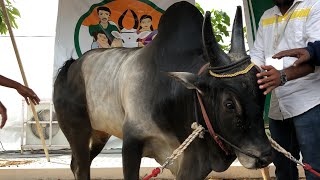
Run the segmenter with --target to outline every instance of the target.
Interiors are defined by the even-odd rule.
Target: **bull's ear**
[[[168,72],[167,74],[174,79],[182,83],[186,88],[191,89],[195,89],[201,94],[203,94],[201,90],[196,86],[196,82],[199,80],[199,76],[195,74],[186,72]]]

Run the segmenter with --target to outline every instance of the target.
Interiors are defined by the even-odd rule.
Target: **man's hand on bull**
[[[264,94],[265,95],[267,94],[277,87],[281,84],[280,76],[280,72],[272,66],[268,65],[262,65],[261,68],[266,71],[258,73],[257,72],[257,77],[260,79],[256,82],[259,84],[259,88],[261,89],[265,89]],[[262,78],[263,77],[265,78]]]

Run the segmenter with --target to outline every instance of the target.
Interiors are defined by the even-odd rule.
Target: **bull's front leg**
[[[122,154],[123,166],[124,180],[138,180],[139,178],[139,172],[142,155],[143,149],[143,141],[138,138],[139,134],[134,128],[127,124],[123,128],[123,141]]]

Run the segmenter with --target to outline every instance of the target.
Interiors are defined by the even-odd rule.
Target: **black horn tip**
[[[232,31],[231,44],[231,48],[229,52],[229,56],[233,56],[230,58],[235,60],[237,59],[241,59],[247,55],[246,53],[245,46],[244,38],[243,25],[242,14],[242,10],[241,6],[237,6],[236,12],[233,25]]]
[[[211,12],[210,11],[206,11],[205,15],[205,19],[208,19],[208,17],[211,21]]]
[[[237,6],[236,15],[237,18],[241,18],[241,22],[242,20],[242,10],[241,6]]]

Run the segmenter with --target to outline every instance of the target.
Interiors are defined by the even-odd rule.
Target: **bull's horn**
[[[132,10],[130,10],[134,18],[134,22],[135,22],[133,29],[138,29],[139,24],[139,20],[137,14]]]
[[[243,25],[242,14],[241,6],[237,6],[237,9],[236,14],[234,20],[232,32],[231,44],[231,48],[229,52],[231,54],[235,54],[239,57],[243,57],[247,55],[246,53],[244,39]]]
[[[222,49],[220,47],[215,38],[211,22],[211,12],[209,11],[207,11],[205,15],[205,18],[203,23],[202,32],[202,38],[204,46],[204,51],[205,57],[210,63],[211,67],[217,67],[230,64],[231,60],[229,58],[226,53],[224,53]]]
[[[123,12],[121,16],[119,17],[118,22],[118,24],[121,31],[124,27],[122,22],[128,10],[127,8],[127,10]]]

